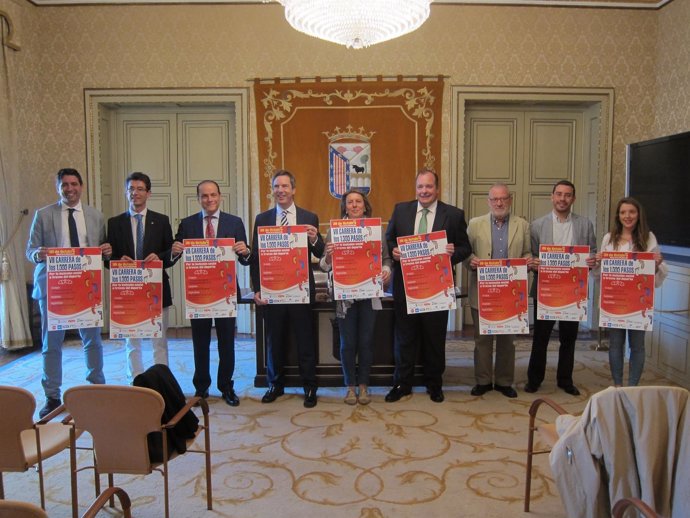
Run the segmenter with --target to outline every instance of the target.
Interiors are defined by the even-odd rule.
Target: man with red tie
[[[235,317],[229,318],[204,318],[191,320],[195,369],[193,379],[195,395],[204,398],[208,397],[208,389],[211,383],[209,354],[211,337],[211,330],[214,319],[218,344],[219,363],[217,377],[217,386],[221,393],[223,399],[229,406],[239,406],[239,399],[234,390],[233,376],[235,361],[234,343],[235,335]],[[181,221],[172,248],[173,261],[178,261],[183,249],[183,239],[216,238],[235,238],[233,250],[237,255],[240,264],[248,265],[251,253],[246,244],[246,234],[243,222],[240,218],[220,210],[221,195],[219,186],[214,180],[204,180],[197,185],[197,197],[202,209],[199,213],[189,216]]]

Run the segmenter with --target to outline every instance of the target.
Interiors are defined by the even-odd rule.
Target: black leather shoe
[[[439,387],[435,387],[437,388],[427,388],[427,394],[429,394],[430,398],[433,402],[440,403],[444,401],[444,394],[441,388]]]
[[[534,385],[533,385],[528,382],[529,383],[526,383],[524,387],[524,391],[528,393],[535,393],[538,391],[539,387],[540,386]]]
[[[494,389],[498,391],[508,398],[516,398],[518,395],[516,391],[511,387],[513,386],[508,386],[494,385]]]
[[[317,402],[316,388],[305,388],[304,391],[305,396],[304,401],[304,408],[312,408],[316,406]]]
[[[284,395],[284,391],[283,387],[279,387],[274,385],[272,385],[264,395],[262,398],[262,403],[271,403],[275,401],[280,396]]]
[[[40,419],[42,419],[48,415],[49,413],[58,408],[61,404],[61,400],[58,398],[47,398],[45,405],[40,409],[39,414]]]
[[[385,402],[395,402],[399,400],[403,397],[411,394],[411,388],[404,388],[400,385],[395,385],[389,392],[385,397]]]
[[[580,395],[580,391],[573,385],[566,385],[568,386],[564,386],[560,387],[563,391],[570,395],[574,396],[578,396]]]
[[[493,390],[493,386],[490,382],[489,384],[476,384],[471,390],[471,395],[474,396],[481,396],[490,391]]]
[[[223,392],[221,397],[229,406],[236,407],[240,405],[240,401],[235,392],[234,389],[230,389]]]

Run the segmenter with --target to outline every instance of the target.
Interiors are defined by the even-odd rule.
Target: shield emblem
[[[331,195],[339,199],[349,189],[353,188],[367,194],[371,191],[371,145],[367,142],[347,142],[339,141],[329,143],[329,188]]]

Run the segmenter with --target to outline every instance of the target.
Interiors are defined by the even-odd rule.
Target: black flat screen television
[[[650,228],[661,245],[665,255],[670,254],[685,262],[690,260],[690,131],[678,134],[628,145],[627,158],[627,193],[638,200],[643,206],[647,215]]]

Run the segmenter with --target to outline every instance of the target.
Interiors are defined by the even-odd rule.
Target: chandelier
[[[404,35],[418,29],[429,16],[431,0],[277,0],[285,9],[285,17],[292,27],[301,32],[328,41],[344,45],[349,48],[359,49]]]

